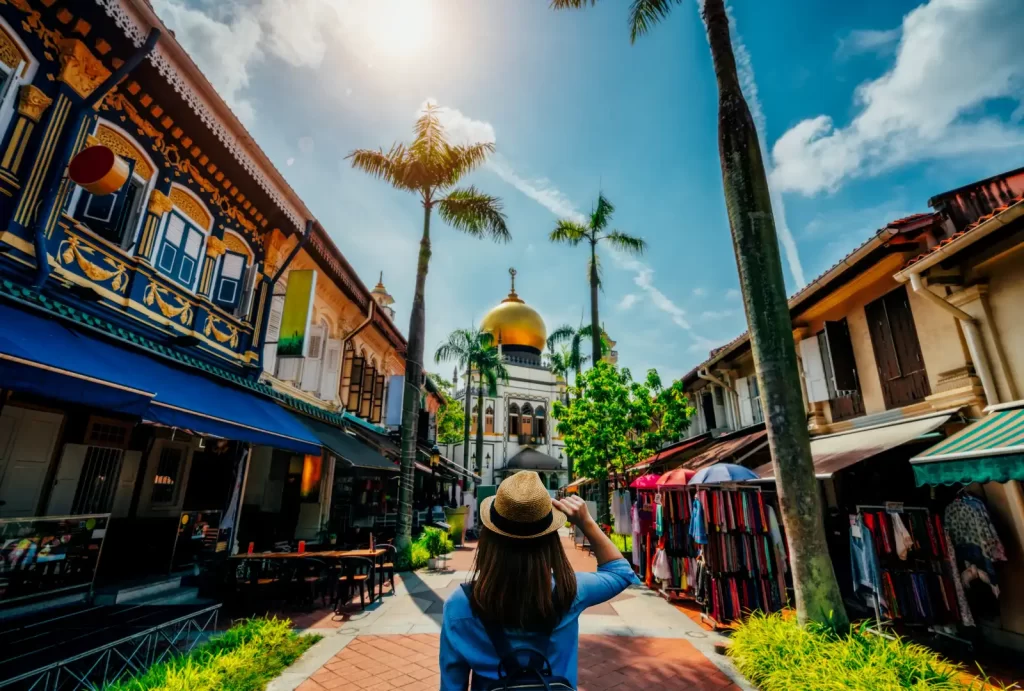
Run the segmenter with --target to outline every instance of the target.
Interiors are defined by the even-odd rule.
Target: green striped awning
[[[975,482],[1006,482],[1012,480],[1024,481],[1024,401],[999,408],[928,450],[911,459],[917,485],[934,485],[969,484]]]

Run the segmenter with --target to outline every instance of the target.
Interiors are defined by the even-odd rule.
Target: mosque
[[[512,283],[510,293],[483,318],[480,328],[494,335],[508,374],[508,383],[499,382],[496,392],[484,391],[483,418],[484,434],[482,476],[484,485],[497,484],[507,476],[521,470],[535,470],[551,491],[567,484],[569,467],[563,441],[557,434],[555,420],[551,418],[552,402],[564,399],[567,384],[549,369],[542,354],[546,346],[547,334],[546,325],[538,312],[527,304],[515,291],[515,269],[510,269]],[[464,452],[462,443],[443,445],[443,454],[461,466]],[[469,468],[476,468],[476,427],[471,423]],[[476,381],[470,391],[470,402],[466,409],[473,412],[473,421],[479,420]],[[454,397],[465,405],[466,392],[464,386]]]

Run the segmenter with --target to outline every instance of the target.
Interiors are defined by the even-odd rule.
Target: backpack
[[[485,691],[577,691],[571,682],[564,677],[554,675],[549,661],[543,653],[535,649],[523,647],[513,649],[504,630],[497,626],[484,623],[488,637],[499,657],[498,680],[475,678],[473,688]],[[462,584],[462,588],[467,597],[471,596],[472,584]],[[485,683],[478,686],[478,680]]]

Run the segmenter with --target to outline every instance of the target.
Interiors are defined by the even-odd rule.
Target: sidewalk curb
[[[338,634],[335,629],[331,629],[322,639],[311,647],[296,661],[277,677],[268,684],[265,691],[293,691],[313,675],[357,637],[353,635],[346,635]],[[309,634],[318,633],[317,629],[307,629],[302,633]]]

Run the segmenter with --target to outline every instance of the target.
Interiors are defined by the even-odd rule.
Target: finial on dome
[[[509,295],[502,302],[523,302],[518,296],[515,290],[515,279],[517,272],[515,268],[510,268],[508,270],[511,280],[511,289]]]

